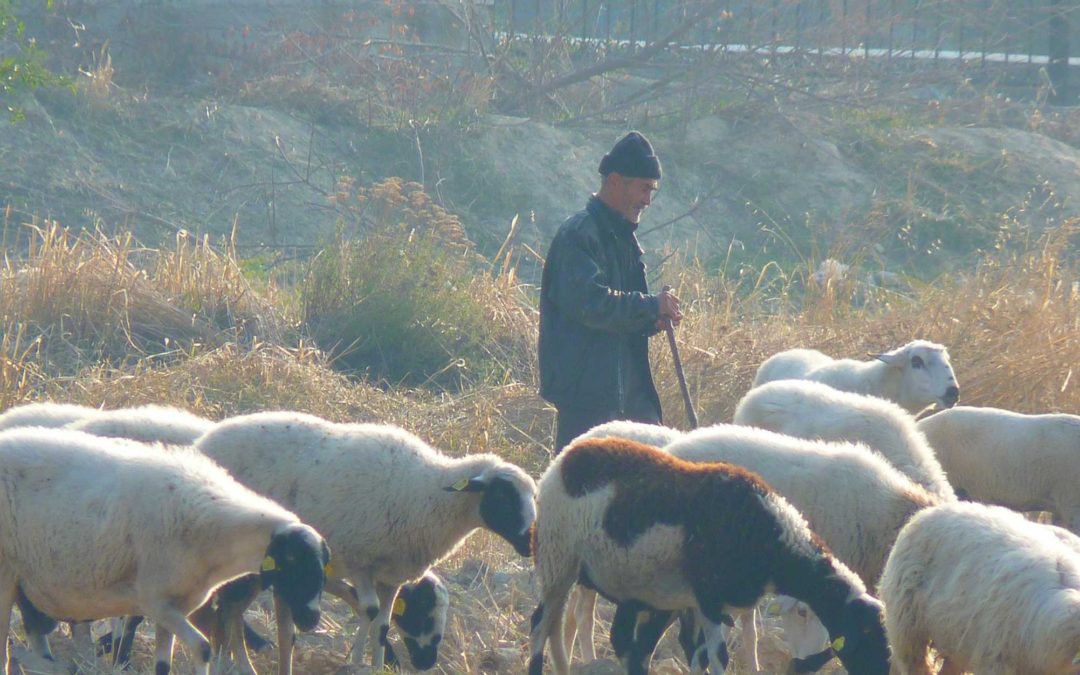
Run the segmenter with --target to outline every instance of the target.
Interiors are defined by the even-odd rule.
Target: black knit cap
[[[653,150],[652,146],[645,136],[636,131],[631,131],[614,145],[610,152],[603,157],[599,166],[599,174],[606,176],[611,173],[615,172],[627,177],[636,178],[646,178],[658,180],[662,177],[660,163]]]

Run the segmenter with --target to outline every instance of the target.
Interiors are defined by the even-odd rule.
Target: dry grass
[[[324,353],[305,340],[291,290],[249,280],[226,244],[225,253],[182,236],[171,251],[143,251],[128,237],[74,236],[48,223],[38,228],[28,254],[0,269],[0,409],[28,400],[49,399],[112,407],[152,402],[180,405],[212,418],[271,408],[301,409],[333,420],[366,420],[401,424],[452,455],[489,451],[508,457],[538,476],[548,461],[553,411],[535,395],[535,366],[507,381],[478,383],[459,392],[377,385],[340,375]],[[778,350],[795,346],[817,347],[837,356],[864,356],[921,337],[948,345],[966,403],[998,406],[1025,411],[1080,411],[1076,369],[1080,361],[1080,277],[1069,247],[1078,225],[1068,222],[1020,255],[989,255],[974,269],[855,307],[851,299],[863,297],[854,283],[814,285],[807,269],[784,271],[771,266],[740,275],[716,276],[690,261],[669,262],[663,283],[672,283],[689,310],[678,337],[690,385],[703,424],[727,420],[763,358]],[[523,672],[528,620],[535,601],[530,568],[494,537],[480,533],[438,569],[450,582],[454,604],[438,673]],[[297,673],[342,673],[355,624],[343,606],[333,603],[319,632],[299,638]],[[653,366],[670,424],[687,426],[666,343],[653,340]],[[507,249],[484,283],[523,297]],[[149,634],[137,645],[135,673],[151,673]],[[766,627],[767,663],[783,666],[774,626]],[[667,642],[656,663],[658,673],[682,672]],[[536,313],[524,299],[511,320],[535,329]],[[270,612],[264,603],[252,612],[253,621],[269,634]],[[259,672],[273,672],[273,655],[258,655]],[[110,673],[93,664],[81,672]]]

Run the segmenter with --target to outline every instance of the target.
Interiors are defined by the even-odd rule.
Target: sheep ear
[[[467,479],[463,478],[443,489],[446,491],[455,492],[482,492],[488,484],[479,476]]]
[[[1073,665],[1080,665],[1080,650],[1079,648],[1077,652],[1074,656],[1072,660]]]
[[[279,570],[275,560],[272,556],[268,555],[264,557],[260,569],[259,575],[261,588],[265,590],[272,586]]]
[[[845,637],[842,635],[832,641],[831,646],[833,650],[838,653],[844,648],[845,642]]]
[[[399,597],[395,599],[392,609],[392,616],[402,616],[406,613],[407,604],[405,600]]]
[[[905,361],[905,358],[903,354],[898,352],[887,352],[873,355],[874,358],[894,367],[899,367],[903,365]]]

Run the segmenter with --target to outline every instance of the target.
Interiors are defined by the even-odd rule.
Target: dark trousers
[[[658,424],[662,421],[658,411],[645,411],[634,414],[619,414],[618,411],[574,408],[557,408],[556,433],[554,448],[556,456],[574,439],[590,429],[603,423],[618,419],[654,424]]]

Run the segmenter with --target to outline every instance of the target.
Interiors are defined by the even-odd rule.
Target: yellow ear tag
[[[1076,654],[1074,656],[1072,660],[1072,664],[1075,665],[1080,665],[1080,650],[1078,650]]]
[[[331,563],[327,563],[324,567],[324,575],[329,578],[334,576],[334,570]]]
[[[845,636],[840,636],[834,640],[831,644],[832,649],[837,653],[841,651],[844,647],[845,643]]]
[[[396,598],[393,605],[392,610],[392,615],[397,616],[401,616],[405,614],[406,610],[406,602],[400,598]]]
[[[260,568],[262,572],[268,572],[276,570],[276,564],[273,558],[268,555],[263,560]]]
[[[467,487],[469,483],[469,479],[463,478],[453,484],[451,487],[454,491],[462,491]]]

